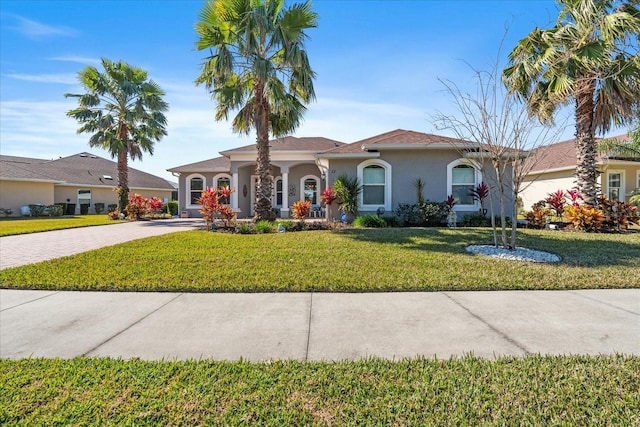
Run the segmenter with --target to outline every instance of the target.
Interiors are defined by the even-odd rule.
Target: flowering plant
[[[452,211],[453,208],[456,203],[456,201],[453,195],[449,195],[446,200],[445,202],[446,206],[448,212]]]
[[[565,205],[565,196],[563,190],[557,190],[557,191],[548,195],[546,202],[551,208],[554,212],[557,218],[561,218],[564,211]]]

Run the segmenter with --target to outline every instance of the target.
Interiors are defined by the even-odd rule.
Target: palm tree
[[[553,114],[558,107],[575,102],[577,168],[576,173],[576,186],[588,205],[595,206],[597,202],[597,177],[595,132],[605,133],[614,125],[626,124],[632,116],[634,105],[640,97],[640,59],[638,53],[638,45],[640,29],[640,10],[631,2],[612,0],[559,0],[561,9],[555,26],[547,30],[535,29],[518,43],[509,56],[509,65],[503,70],[503,78],[509,90],[527,102],[530,113],[537,116],[545,123],[553,123]]]
[[[79,80],[88,93],[82,94],[65,94],[65,97],[78,98],[79,107],[67,112],[67,116],[74,118],[82,125],[76,133],[92,133],[88,146],[106,149],[113,157],[117,157],[118,179],[118,197],[120,213],[124,211],[128,200],[128,157],[141,159],[143,151],[153,155],[154,143],[167,134],[166,129],[167,122],[163,112],[168,110],[168,105],[162,98],[165,94],[156,83],[149,79],[146,71],[123,62],[115,63],[107,59],[101,59],[105,72],[101,73],[94,67],[88,66],[79,73]]]
[[[257,163],[258,184],[255,204],[256,220],[270,220],[274,218],[271,203],[273,181],[270,170],[269,134],[275,137],[285,136],[297,128],[306,109],[304,105],[315,99],[312,79],[316,76],[310,66],[304,44],[307,37],[304,30],[316,27],[317,14],[312,11],[310,1],[284,8],[284,0],[209,0],[202,9],[195,29],[199,37],[196,47],[200,50],[210,49],[210,55],[205,60],[195,84],[204,84],[217,104],[215,117],[217,121],[226,120],[231,112],[237,112],[231,124],[235,133],[247,134],[255,128],[258,154]]]

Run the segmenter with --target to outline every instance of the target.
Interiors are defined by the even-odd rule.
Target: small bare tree
[[[529,115],[526,105],[515,97],[510,95],[501,78],[502,69],[497,60],[490,71],[480,71],[470,66],[477,84],[475,94],[464,92],[451,80],[439,79],[457,109],[457,114],[436,113],[433,117],[434,125],[438,128],[452,131],[459,140],[468,141],[469,145],[459,150],[465,157],[477,159],[485,170],[487,166],[493,169],[490,197],[490,212],[494,237],[494,245],[498,247],[498,234],[493,211],[492,193],[497,189],[501,222],[500,245],[505,248],[516,249],[517,199],[525,188],[525,177],[541,159],[536,153],[536,148],[557,141],[564,128],[563,125],[552,127],[542,125],[536,118]],[[512,222],[510,240],[507,234],[506,220],[507,214],[507,197],[511,198],[512,204],[511,214]],[[479,143],[481,148],[475,152],[472,148],[477,148]]]

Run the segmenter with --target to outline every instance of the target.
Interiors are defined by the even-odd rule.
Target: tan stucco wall
[[[0,208],[11,209],[13,212],[12,216],[20,216],[20,207],[30,204],[41,203],[46,205],[50,205],[54,203],[54,183],[0,180]]]

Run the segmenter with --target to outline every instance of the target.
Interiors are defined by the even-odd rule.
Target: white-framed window
[[[202,206],[196,202],[201,196],[203,191],[205,190],[205,177],[198,174],[189,175],[186,179],[187,197],[186,203],[188,207],[196,208]]]
[[[91,203],[91,190],[89,189],[80,189],[82,190],[78,190],[78,205],[86,204],[90,205]]]
[[[274,192],[273,205],[276,207],[282,207],[283,201],[283,181],[281,177],[277,177],[274,182]]]
[[[624,200],[624,176],[623,172],[619,171],[609,171],[607,174],[607,197],[611,200]]]
[[[319,199],[320,181],[319,177],[312,175],[308,175],[303,177],[300,181],[301,196],[301,200],[310,201],[312,205],[316,205],[319,203]]]
[[[213,185],[218,189],[220,189],[224,187],[231,187],[231,176],[228,174],[219,174],[213,177]],[[219,202],[226,205],[230,204],[230,202],[229,198],[221,198]]]
[[[479,203],[472,198],[471,191],[477,187],[482,180],[482,178],[479,166],[474,161],[467,159],[459,159],[452,162],[447,165],[447,195],[453,195],[456,202],[454,210],[460,209],[479,208]]]
[[[376,210],[382,207],[387,211],[391,210],[391,175],[392,168],[390,164],[385,161],[377,159],[365,160],[357,166],[357,177],[362,186],[362,191],[360,195],[360,204],[363,210]]]
[[[636,190],[640,191],[640,169],[638,172],[637,170],[636,181]]]

